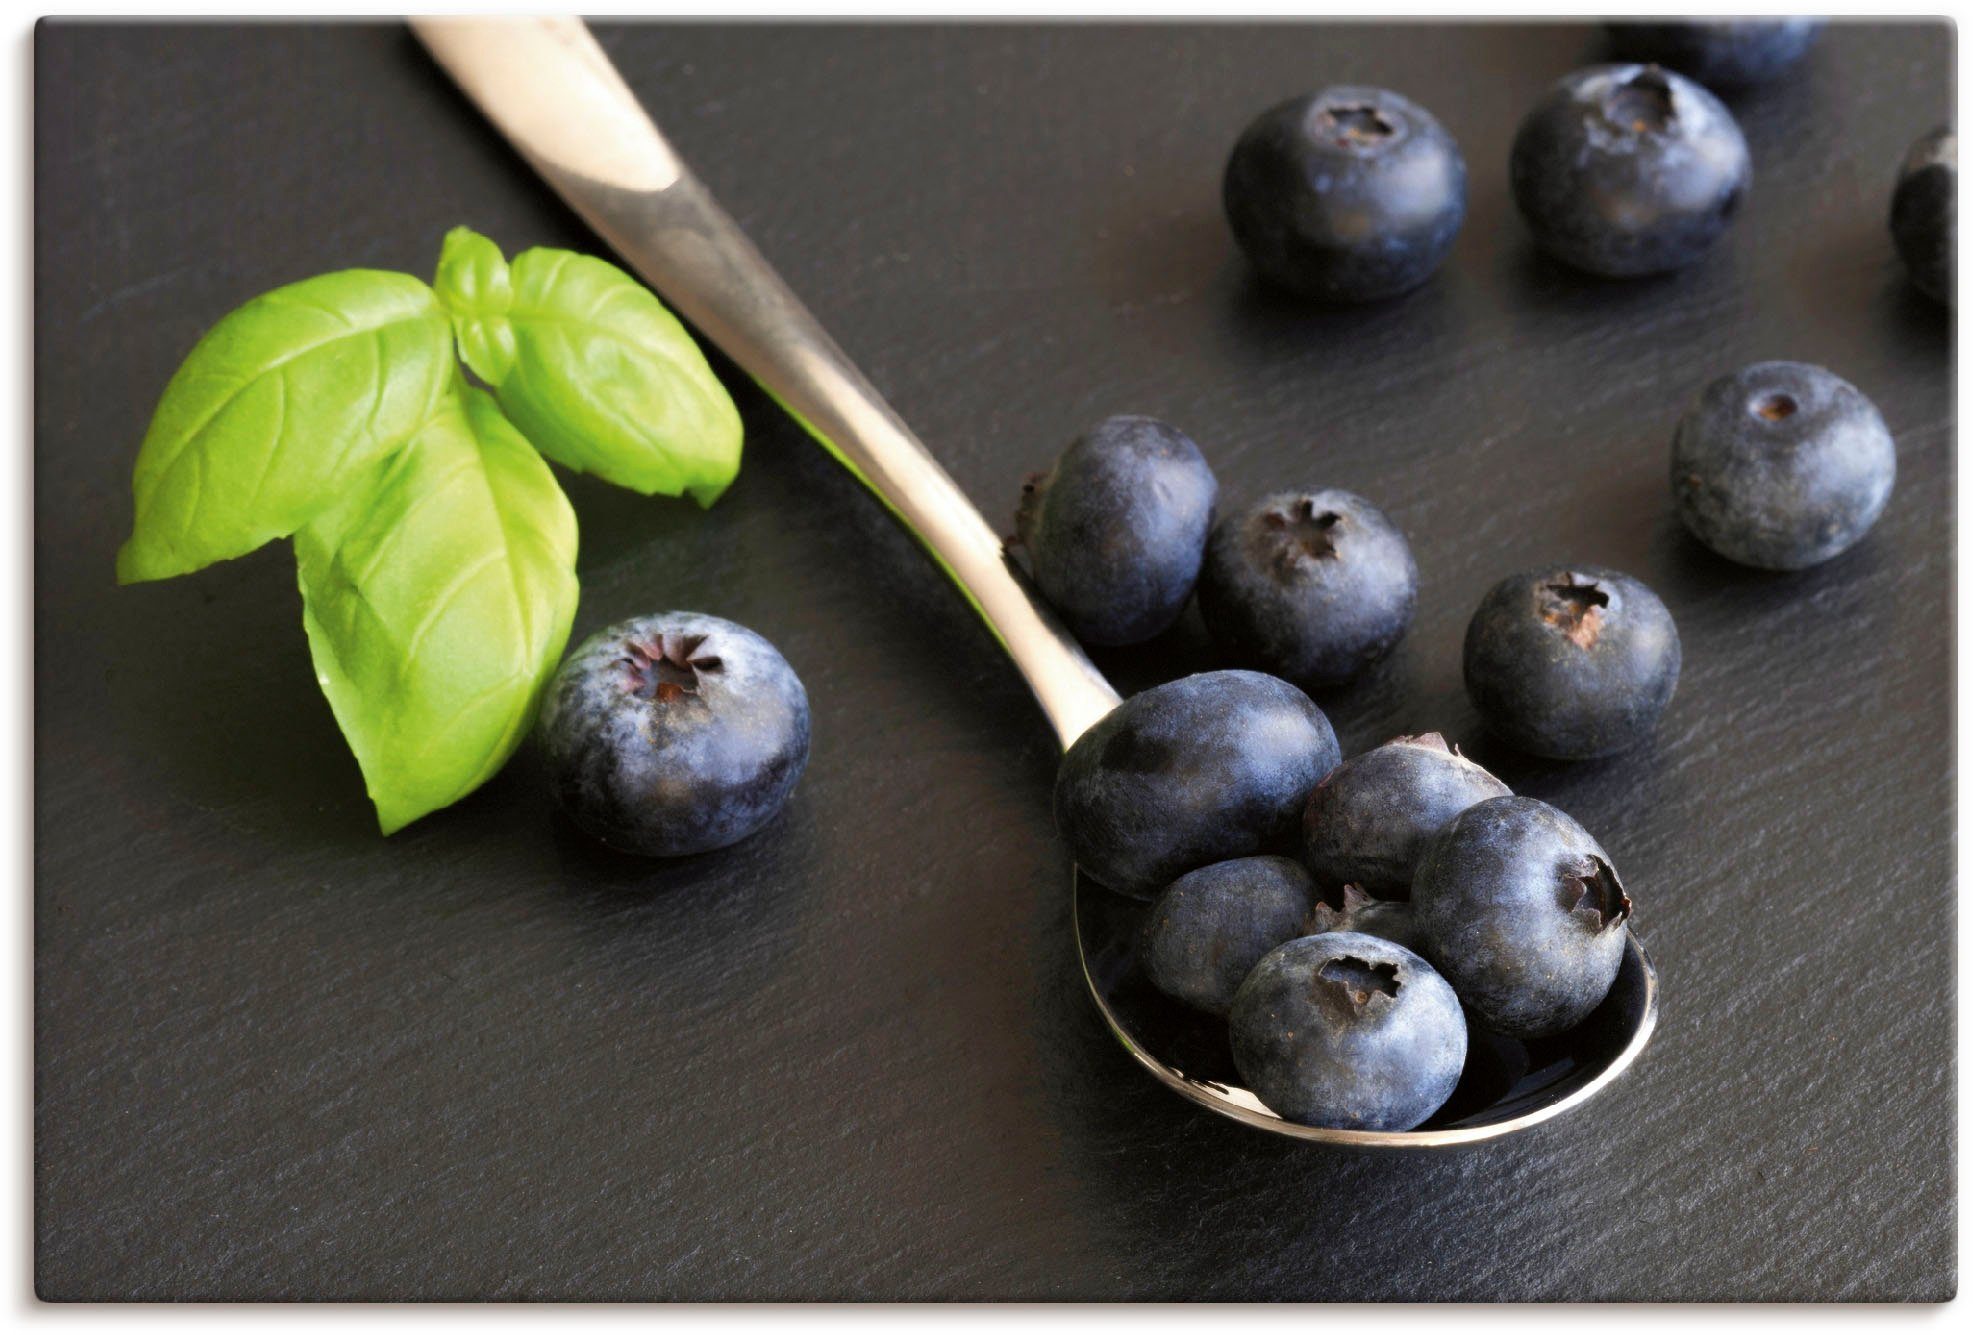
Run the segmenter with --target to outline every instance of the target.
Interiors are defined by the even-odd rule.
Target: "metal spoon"
[[[583,23],[575,18],[412,19],[412,28],[444,69],[555,190],[670,304],[748,373],[897,515],[971,602],[1027,681],[1065,748],[1118,703],[1119,696],[1007,562],[999,537],[675,154]],[[1400,1133],[1325,1130],[1286,1122],[1240,1085],[1226,1054],[1224,1034],[1149,989],[1134,963],[1141,906],[1076,876],[1075,921],[1084,973],[1098,1009],[1126,1049],[1157,1079],[1206,1108],[1250,1125],[1307,1140],[1369,1146],[1445,1145],[1481,1140],[1531,1126],[1588,1099],[1635,1059],[1656,1017],[1656,973],[1633,936],[1611,999],[1567,1039],[1528,1048],[1476,1038],[1462,1087],[1426,1128]]]

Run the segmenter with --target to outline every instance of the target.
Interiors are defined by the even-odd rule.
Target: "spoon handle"
[[[946,472],[850,361],[667,143],[582,21],[575,18],[422,18],[410,25],[441,66],[548,183],[674,308],[752,377],[893,512],[952,578],[1021,671],[1065,747],[1116,704],[1118,695],[1010,565],[1000,540]]]

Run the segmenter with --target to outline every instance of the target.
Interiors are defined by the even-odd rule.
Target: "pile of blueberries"
[[[1303,689],[1347,683],[1392,650],[1415,615],[1418,571],[1403,531],[1363,496],[1323,487],[1282,491],[1216,518],[1217,480],[1198,446],[1173,426],[1145,417],[1112,417],[1084,433],[1022,491],[1011,547],[1023,552],[1034,584],[1086,644],[1139,644],[1171,628],[1192,596],[1228,668],[1173,680],[1131,697],[1071,745],[1057,775],[1055,817],[1082,871],[1116,893],[1151,901],[1138,952],[1144,975],[1164,994],[1226,1024],[1234,1067],[1280,1116],[1318,1127],[1404,1131],[1432,1117],[1460,1083],[1471,1025],[1520,1041],[1568,1034],[1606,999],[1622,965],[1631,903],[1604,848],[1567,814],[1509,788],[1435,734],[1401,738],[1344,761],[1327,718]],[[1601,65],[1566,76],[1525,118],[1511,152],[1512,192],[1540,247],[1572,267],[1609,278],[1663,272],[1697,259],[1730,225],[1749,183],[1748,149],[1730,112],[1692,77],[1728,88],[1775,76],[1807,50],[1818,24],[1792,20],[1613,24],[1617,46],[1653,63]],[[1264,279],[1317,300],[1370,301],[1416,288],[1444,259],[1464,217],[1466,168],[1455,142],[1426,110],[1388,90],[1342,86],[1265,111],[1237,141],[1224,176],[1224,203],[1234,237]],[[1675,509],[1693,536],[1736,563],[1789,571],[1828,560],[1859,541],[1885,509],[1895,477],[1895,446],[1880,413],[1858,389],[1819,366],[1766,361],[1711,382],[1676,425],[1669,468]],[[1561,760],[1614,755],[1647,738],[1675,693],[1680,638],[1666,605],[1638,579],[1594,565],[1560,564],[1509,575],[1486,592],[1465,633],[1463,677],[1489,729],[1522,751]],[[1950,302],[1955,238],[1953,134],[1940,130],[1915,147],[1894,192],[1893,234],[1918,288]]]

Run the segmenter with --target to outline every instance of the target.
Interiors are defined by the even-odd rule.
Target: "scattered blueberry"
[[[1122,703],[1070,745],[1058,771],[1054,801],[1057,822],[1080,868],[1114,891],[1148,898],[1185,872],[1214,862],[1269,851],[1289,851],[1308,791],[1341,759],[1335,737],[1325,714],[1295,686],[1261,673],[1228,670],[1193,675],[1147,689]]]
[[[1919,138],[1903,161],[1893,197],[1890,224],[1895,244],[1915,284],[1923,293],[1951,307],[1956,301],[1956,132],[1943,126]]]
[[[1141,956],[1151,982],[1169,996],[1216,1015],[1225,1015],[1241,982],[1263,956],[1281,944],[1304,934],[1315,897],[1308,873],[1294,860],[1277,856],[1256,856],[1220,862],[1191,871],[1175,880],[1156,901],[1147,918]]]
[[[1579,759],[1613,754],[1639,743],[1651,732],[1675,691],[1681,660],[1679,636],[1669,611],[1649,588],[1625,574],[1594,566],[1561,566],[1524,572],[1500,581],[1484,596],[1469,625],[1464,645],[1464,678],[1470,698],[1494,730],[1519,749],[1550,758]]]
[[[538,725],[556,800],[581,829],[619,850],[655,856],[676,856],[725,847],[758,830],[783,807],[805,767],[810,741],[809,703],[800,680],[774,646],[751,630],[719,618],[685,611],[626,620],[593,634],[568,655],[547,687]]]
[[[1722,90],[1743,88],[1770,81],[1800,62],[1823,26],[1818,18],[1793,17],[1780,19],[1732,19],[1647,22],[1623,21],[1608,24],[1613,53],[1623,60],[1655,63],[1672,68],[1709,87]]]
[[[1304,813],[1304,841],[1309,867],[1324,886],[1355,884],[1378,894],[1407,896],[1416,864],[1427,842],[1458,813],[1477,802],[1510,793],[1508,787],[1483,768],[1448,747],[1441,734],[1431,733],[1413,737],[1400,737],[1342,762],[1314,788]]]
[[[1217,489],[1216,479],[1196,444],[1177,429],[1148,417],[1120,416],[1106,419],[1068,445],[1051,471],[1027,482],[1017,516],[1017,540],[1028,552],[1036,585],[1079,639],[1096,646],[1140,643],[1169,628],[1181,613],[1197,578]]]
[[[1284,944],[1263,958],[1238,990],[1229,1016],[1234,1065],[1256,1095],[1281,1117],[1318,1127],[1396,1131],[1414,1128],[1444,1104],[1459,1081],[1467,1048],[1466,1023],[1454,991],[1424,958],[1393,942],[1362,933],[1341,932],[1302,937]]]
[[[1500,1034],[1525,1040],[1561,1033],[1581,1022],[1607,995],[1621,965],[1631,904],[1604,849],[1568,815],[1534,798],[1509,796],[1487,800],[1462,812],[1430,845],[1418,868],[1411,904],[1426,952],[1479,1023]]]
[[[1748,149],[1733,116],[1711,93],[1685,77],[1650,65],[1601,65],[1572,73],[1552,88],[1523,121],[1512,146],[1510,172],[1515,201],[1539,245],[1562,262],[1597,275],[1619,277],[1667,272],[1695,261],[1722,235],[1740,207],[1751,176]]]
[[[1819,367],[1789,361],[1754,364],[1708,385],[1677,426],[1672,452],[1671,483],[1680,518],[1693,534],[1718,553],[1742,564],[1776,570],[1800,569],[1830,559],[1859,541],[1883,511],[1895,482],[1896,456],[1892,435],[1872,402],[1846,381]]]
[[[1361,497],[1339,490],[1277,493],[1242,512],[1222,518],[1211,531],[1198,589],[1201,612],[1212,636],[1231,659],[1303,685],[1337,684],[1353,678],[1391,649],[1407,630],[1416,607],[1417,570],[1405,536],[1383,513]]]
[[[1395,296],[1419,286],[1439,267],[1459,231],[1465,212],[1466,166],[1455,141],[1425,109],[1392,92],[1367,87],[1336,87],[1279,104],[1256,118],[1241,135],[1228,162],[1223,184],[1223,205],[1238,244],[1262,276],[1297,293],[1331,301],[1367,301]]]
[[[1373,898],[1358,886],[1348,885],[1343,888],[1340,909],[1318,900],[1309,915],[1306,933],[1311,935],[1335,932],[1359,932],[1393,942],[1415,952],[1422,952],[1422,943],[1411,906],[1406,902]]]

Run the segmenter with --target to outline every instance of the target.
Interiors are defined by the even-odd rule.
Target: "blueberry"
[[[805,689],[781,654],[766,639],[732,622],[698,613],[672,612],[623,621],[591,635],[569,654],[547,687],[538,726],[556,800],[577,826],[615,849],[654,856],[677,856],[728,846],[761,828],[783,807],[807,763],[811,720]]]
[[[1201,612],[1212,636],[1229,658],[1304,685],[1336,684],[1349,680],[1390,651],[1409,626],[1416,606],[1417,569],[1403,533],[1380,511],[1360,497],[1340,490],[1276,493],[1248,509],[1218,521],[1209,538],[1198,590]]]
[[[1655,63],[1672,68],[1713,89],[1737,89],[1768,82],[1800,62],[1823,26],[1820,18],[1794,17],[1775,20],[1757,19],[1690,20],[1657,22],[1616,21],[1608,25],[1613,53],[1623,60]]]
[[[1890,225],[1894,241],[1914,283],[1923,293],[1951,307],[1956,301],[1956,132],[1944,126],[1921,137],[1912,147],[1903,162],[1893,196]]]
[[[1406,902],[1373,898],[1357,885],[1346,885],[1341,892],[1342,905],[1339,909],[1319,900],[1308,915],[1306,932],[1311,935],[1334,932],[1359,932],[1393,942],[1415,952],[1422,952],[1422,944],[1411,905]]]
[[[1239,986],[1258,961],[1280,944],[1304,934],[1315,897],[1308,873],[1294,860],[1277,856],[1256,856],[1219,862],[1191,871],[1175,880],[1154,903],[1146,922],[1141,955],[1149,979],[1164,993],[1204,1011],[1224,1017]]]
[[[1323,885],[1356,884],[1378,894],[1408,895],[1416,862],[1428,840],[1461,811],[1479,801],[1510,793],[1507,785],[1448,746],[1441,735],[1432,733],[1414,737],[1401,737],[1340,763],[1312,792],[1304,814],[1304,843],[1309,866]]]
[[[1514,198],[1537,243],[1557,259],[1598,276],[1623,277],[1667,272],[1695,261],[1723,234],[1743,200],[1751,176],[1748,149],[1734,118],[1710,92],[1682,76],[1651,66],[1625,64],[1592,67],[1569,75],[1551,89],[1522,122],[1511,150],[1510,172]]]
[[[1036,585],[1080,640],[1096,645],[1139,644],[1169,628],[1181,613],[1197,578],[1217,490],[1216,478],[1195,443],[1173,427],[1149,417],[1117,416],[1102,421],[1067,446],[1051,471],[1027,482],[1016,519],[1018,542],[1027,549]]]
[[[1341,759],[1335,737],[1325,714],[1300,690],[1276,678],[1248,671],[1216,671],[1193,675],[1147,689],[1125,701],[1075,741],[1061,761],[1054,794],[1056,820],[1081,869],[1112,890],[1148,898],[1180,875],[1206,864],[1262,852],[1291,851],[1300,812],[1312,787]]]
[[[1468,1046],[1465,1019],[1453,990],[1423,957],[1390,941],[1351,931],[1301,937],[1276,948],[1257,965],[1237,992],[1229,1020],[1234,1064],[1254,1093],[1281,1117],[1319,1127],[1394,1131],[1415,1128],[1446,1102],[1459,1080]]]
[[[1429,846],[1414,882],[1411,905],[1426,951],[1478,1022],[1499,1034],[1526,1040],[1561,1033],[1580,1023],[1607,995],[1621,965],[1631,904],[1604,849],[1568,815],[1534,798],[1509,796],[1487,800],[1462,812]]]
[[[1612,754],[1641,742],[1652,730],[1676,689],[1681,659],[1679,637],[1669,611],[1651,590],[1626,574],[1594,566],[1562,566],[1524,572],[1500,581],[1486,594],[1470,622],[1464,644],[1464,678],[1470,698],[1495,731],[1521,750],[1556,759],[1580,759]]]
[[[1426,110],[1394,93],[1376,88],[1336,87],[1278,104],[1255,119],[1238,139],[1224,174],[1223,202],[1234,236],[1251,263],[1266,279],[1301,294],[1332,301],[1367,301],[1395,296],[1419,286],[1441,265],[1459,230],[1465,213],[1466,166],[1455,141]]]
[[[1708,384],[1677,426],[1672,450],[1671,483],[1680,518],[1693,534],[1718,553],[1742,564],[1776,570],[1800,569],[1832,558],[1860,540],[1883,511],[1895,482],[1896,458],[1892,435],[1872,402],[1846,381],[1819,367],[1789,361],[1755,364]]]

